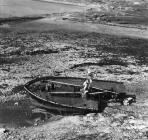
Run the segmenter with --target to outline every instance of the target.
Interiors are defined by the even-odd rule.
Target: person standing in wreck
[[[90,95],[88,95],[92,93],[93,92],[97,92],[92,90],[91,86],[92,88],[93,77],[94,79],[94,73],[89,70],[88,69],[87,77],[88,78],[84,81],[83,86],[82,98],[84,103],[84,107],[85,106],[89,107],[90,106],[95,109],[97,108],[99,112],[101,112],[105,109],[107,105],[107,101],[102,99],[101,96],[101,94],[95,94],[97,95],[93,94],[96,96],[90,98]]]
[[[88,70],[87,79],[84,81],[83,86],[82,98],[86,104],[87,97],[89,92],[90,94],[91,90],[91,86],[93,77],[93,72],[92,72]]]

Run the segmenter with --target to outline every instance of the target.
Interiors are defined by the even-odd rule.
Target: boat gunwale
[[[56,76],[42,76],[44,77],[39,77],[32,80],[31,80],[24,85],[28,85],[29,83],[29,85],[37,81],[44,80],[48,80],[50,78],[56,78],[54,79],[58,78],[61,79],[59,78],[67,79],[65,78],[70,79],[74,79],[72,78],[76,79],[80,79],[83,80],[81,79],[85,80],[87,78],[75,77],[70,77]],[[120,84],[124,84],[124,82],[118,81],[104,80],[93,79],[93,81],[107,82]],[[72,84],[70,85],[74,85],[76,84]],[[78,85],[77,85],[75,86],[80,86]],[[55,82],[56,82],[56,81],[55,80]],[[58,81],[57,80],[57,82],[58,82]]]
[[[53,80],[48,79],[51,78],[59,78],[60,79],[61,78],[66,79],[64,78],[70,79],[74,78],[75,79],[79,79],[83,80],[81,79],[85,80],[86,78],[71,77],[64,77],[50,76],[44,76],[46,77],[41,77],[31,80],[25,84],[26,87],[31,85],[32,84],[41,80],[49,80],[49,82],[54,83],[58,83],[63,85],[67,85],[75,87],[83,87],[81,85],[71,84],[63,82],[56,81],[55,79],[55,81]],[[101,80],[93,79],[93,81],[108,82],[116,83],[121,84],[125,84],[122,82],[113,81]],[[103,89],[95,87],[91,87],[93,88],[101,91],[102,92],[110,92],[116,94],[117,94],[117,92],[106,90],[108,89]]]

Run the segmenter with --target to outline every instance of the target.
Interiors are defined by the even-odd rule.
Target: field
[[[107,31],[107,34],[92,31],[87,25],[88,30],[75,29],[67,26],[63,27],[64,26],[59,27],[54,25],[61,21],[81,23],[81,26],[89,21],[90,26],[97,23],[96,20],[90,19],[96,12],[96,10],[91,10],[87,7],[89,10],[80,12],[81,8],[77,11],[76,4],[73,9],[66,5],[68,11],[64,11],[53,12],[49,11],[47,2],[43,2],[41,7],[45,10],[33,12],[27,11],[28,13],[21,12],[17,15],[8,17],[8,13],[1,15],[0,38],[0,92],[0,109],[7,110],[11,109],[16,110],[29,108],[28,112],[30,113],[32,105],[29,98],[24,92],[22,87],[27,81],[40,76],[56,75],[82,77],[86,77],[87,69],[91,69],[95,74],[94,78],[108,80],[121,81],[125,83],[127,93],[135,94],[137,98],[137,102],[130,106],[121,106],[117,104],[110,104],[102,113],[94,114],[90,114],[83,116],[57,116],[51,117],[48,113],[48,120],[39,120],[39,124],[37,118],[28,122],[28,118],[24,118],[29,126],[23,127],[16,127],[18,124],[14,126],[5,121],[5,115],[0,113],[1,117],[0,122],[0,127],[5,127],[8,131],[0,135],[0,139],[12,140],[27,139],[31,140],[35,139],[62,140],[86,140],[97,139],[101,140],[110,139],[116,140],[135,139],[146,140],[148,137],[148,111],[147,107],[148,95],[147,96],[148,88],[148,46],[147,48],[148,39],[140,34],[136,37],[133,35],[129,36],[125,34],[114,34],[110,31]],[[134,23],[129,23],[121,29],[129,29],[129,32],[138,27],[140,32],[147,32],[147,21],[142,21],[144,22],[136,24]],[[41,1],[32,1],[26,0],[25,4],[29,7],[28,4],[41,3]],[[34,14],[37,16],[41,16],[41,20],[28,19],[28,16],[34,19]],[[102,22],[102,19],[98,24],[105,24],[110,26],[108,22]],[[45,22],[47,18],[52,20],[52,24]],[[114,23],[117,27],[122,25],[119,23]],[[56,4],[57,8],[52,8],[55,10],[61,6]],[[111,3],[104,1],[108,5],[114,2]],[[16,4],[20,2],[16,0]],[[82,4],[86,4],[84,0]],[[89,15],[85,19],[85,15]],[[143,9],[146,7],[146,2]],[[9,19],[11,21],[5,21]],[[44,21],[44,16],[46,17]]]

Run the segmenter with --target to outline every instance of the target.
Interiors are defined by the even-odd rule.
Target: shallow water
[[[2,1],[0,0],[0,17],[4,18],[11,17],[18,17],[34,15],[48,14],[55,13],[61,13],[66,12],[79,11],[85,9],[85,7],[73,5],[68,5],[61,3],[46,2],[31,0],[2,0]]]
[[[19,109],[11,107],[9,108],[4,108],[0,110],[0,124],[3,125],[11,127],[19,127],[26,126],[30,126],[32,125],[32,121],[30,120],[31,114],[32,113],[28,110],[24,110],[21,108]]]
[[[36,112],[33,112],[31,108],[20,106],[14,105],[16,106],[10,106],[0,107],[0,127],[7,127],[14,128],[23,127],[27,127],[35,125],[39,122],[45,122],[46,120],[49,116],[50,115],[46,115],[48,114],[42,110],[38,109],[36,109]]]
[[[119,25],[119,26],[110,25],[98,24],[86,23],[74,22],[66,20],[56,19],[48,18],[45,18],[41,19],[27,22],[19,23],[18,23],[11,25],[12,29],[20,31],[21,30],[46,31],[60,30],[73,31],[90,32],[92,32],[106,34],[116,35],[123,36],[135,37],[147,39],[148,37],[148,31],[147,29],[143,30],[137,28],[123,27]]]

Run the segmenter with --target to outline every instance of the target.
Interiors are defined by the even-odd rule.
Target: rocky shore
[[[58,140],[98,140],[144,140],[148,139],[148,94],[148,46],[147,48],[148,40],[140,38],[120,36],[118,31],[116,35],[110,34],[112,30],[108,34],[102,33],[89,32],[82,30],[68,28],[53,28],[49,27],[48,23],[41,25],[43,23],[36,24],[37,20],[20,17],[22,18],[18,18],[7,19],[11,22],[5,20],[1,21],[0,30],[0,117],[0,139],[3,140]],[[23,85],[30,80],[42,76],[56,75],[78,77],[86,77],[86,73],[88,68],[95,73],[94,78],[98,79],[120,81],[124,82],[126,88],[126,92],[132,94],[136,95],[137,101],[130,106],[122,106],[116,103],[110,103],[102,113],[93,114],[64,116],[58,115],[56,116],[38,108],[33,105],[30,98],[23,89]],[[147,29],[147,15],[145,15],[145,20],[141,22],[136,18],[146,12],[146,5],[147,1],[122,1],[101,1],[83,0],[80,2],[84,5],[90,5],[90,7],[84,7],[89,10],[85,11],[75,11],[77,2],[77,0],[75,2],[75,7],[71,8],[68,8],[69,12],[63,12],[63,9],[60,9],[59,13],[50,14],[49,12],[52,8],[49,10],[47,3],[40,5],[40,2],[26,0],[26,6],[29,2],[30,7],[37,2],[34,8],[39,10],[36,12],[38,16],[32,17],[34,18],[43,17],[54,18],[53,23],[49,25],[53,27],[58,20],[85,23],[91,22],[91,26],[95,23],[108,24],[112,24],[128,27],[129,33],[132,28],[139,28],[139,30],[144,31]],[[128,24],[123,24],[124,19],[127,23],[127,19],[122,16],[127,16],[129,13],[137,23],[132,23],[128,19]],[[19,13],[15,14],[20,16],[26,14],[23,10]],[[36,13],[29,8],[28,13]],[[91,7],[97,3],[99,7]],[[132,14],[134,9],[136,15]],[[103,15],[99,9],[103,10]],[[20,20],[22,24],[19,26]],[[60,3],[60,0],[55,1]],[[72,4],[74,1],[70,1]]]
[[[21,86],[31,79],[37,77],[51,75],[57,71],[60,75],[67,76],[85,77],[88,68],[95,72],[95,79],[101,79],[121,81],[125,82],[127,88],[127,92],[137,95],[137,103],[131,106],[126,106],[124,107],[116,105],[110,108],[107,107],[103,113],[99,114],[90,114],[86,116],[72,116],[61,118],[55,121],[51,122],[47,120],[40,126],[15,129],[10,129],[9,133],[3,133],[3,139],[66,139],[108,139],[125,139],[123,138],[132,139],[147,139],[147,97],[147,46],[147,40],[126,38],[92,33],[60,31],[49,31],[45,32],[35,31],[20,32],[7,29],[2,29],[0,42],[1,48],[1,63],[0,67],[1,71],[1,99],[4,100],[4,96],[8,96],[11,103],[12,94],[14,97],[13,105],[20,100],[20,101],[24,98],[28,98],[22,90]],[[19,93],[20,98],[16,98],[15,93]],[[19,108],[20,103],[18,105]]]

